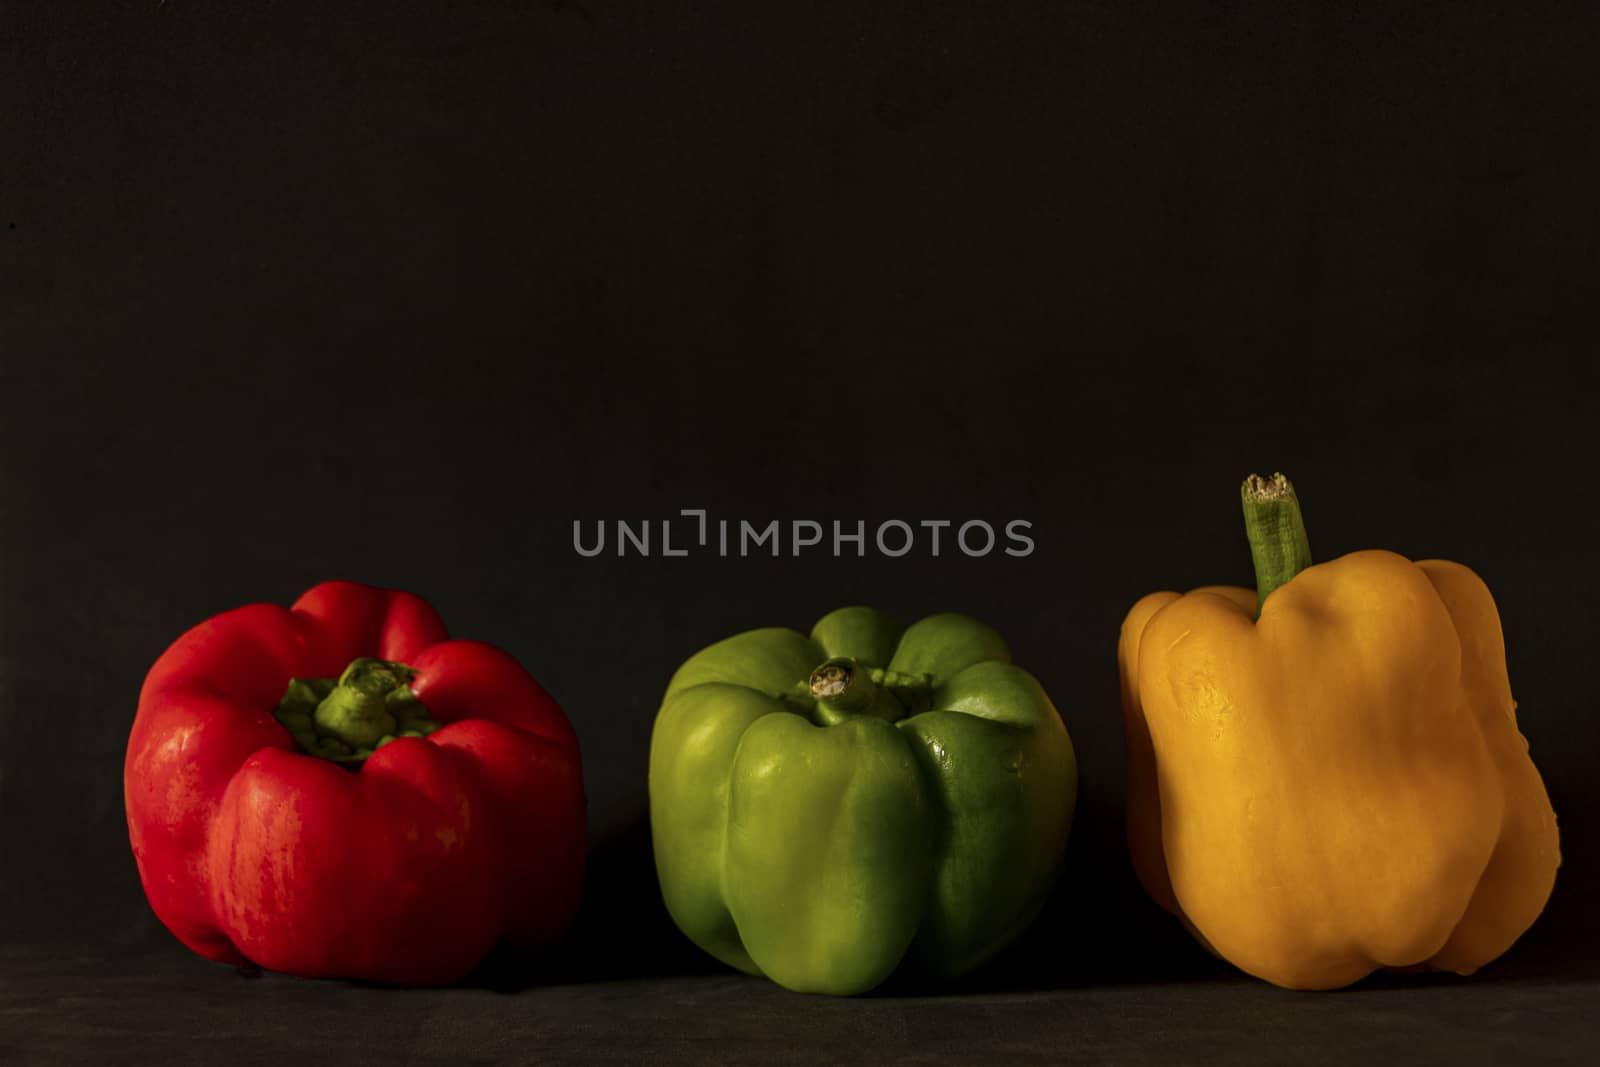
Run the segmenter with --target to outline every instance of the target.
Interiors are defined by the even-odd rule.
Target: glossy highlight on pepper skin
[[[530,945],[548,941],[567,925],[578,907],[585,853],[584,797],[576,736],[557,704],[511,656],[482,642],[450,639],[434,610],[414,594],[330,581],[308,591],[289,609],[261,603],[223,613],[183,634],[158,660],[146,677],[125,760],[125,796],[131,845],[151,908],[179,939],[205,958],[236,964],[248,962],[305,977],[343,977],[412,985],[444,984],[468,974],[499,938]],[[291,679],[334,678],[362,656],[409,665],[409,689],[442,726],[425,737],[398,736],[352,767],[305,753],[274,714]]]
[[[669,684],[652,736],[649,787],[653,844],[663,897],[674,920],[694,943],[725,963],[799,991],[846,995],[873,989],[906,960],[937,975],[957,975],[979,965],[1021,933],[1039,910],[1059,868],[1076,797],[1076,767],[1071,743],[1056,711],[1034,677],[1010,663],[1010,653],[995,631],[963,615],[936,615],[905,628],[873,609],[853,606],[829,614],[807,635],[780,627],[746,632],[713,645],[687,660]]]
[[[1209,949],[1250,973],[1290,989],[1327,989],[1345,986],[1380,968],[1446,970],[1468,975],[1504,952],[1535,920],[1550,895],[1560,858],[1555,815],[1516,721],[1498,613],[1483,580],[1461,564],[1431,559],[1415,563],[1387,551],[1364,551],[1300,570],[1258,604],[1258,592],[1233,586],[1151,594],[1134,605],[1122,627],[1118,650],[1127,757],[1129,841],[1136,873],[1150,897],[1179,918]]]

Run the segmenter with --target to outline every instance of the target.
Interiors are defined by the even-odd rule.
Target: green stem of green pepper
[[[1270,594],[1313,563],[1301,512],[1293,486],[1283,474],[1275,473],[1270,479],[1251,474],[1241,486],[1241,500],[1256,578],[1258,596],[1257,617]]]
[[[292,679],[273,714],[306,753],[338,763],[359,763],[386,743],[402,736],[421,737],[436,731],[439,726],[408,686],[417,672],[406,664],[365,657],[352,661],[337,679]]]
[[[849,657],[835,657],[818,666],[810,675],[807,682],[810,695],[816,702],[817,717],[824,725],[835,725],[856,716],[873,716],[892,721],[905,717],[906,709],[891,687],[874,678],[875,673],[884,681],[888,681],[886,672],[874,670]]]

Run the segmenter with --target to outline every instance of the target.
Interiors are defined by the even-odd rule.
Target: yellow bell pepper
[[[1483,580],[1461,564],[1436,560],[1413,562],[1388,551],[1360,551],[1313,567],[1294,488],[1281,476],[1248,479],[1241,491],[1259,588],[1216,587],[1150,594],[1133,606],[1122,626],[1119,649],[1127,759],[1127,825],[1136,872],[1146,890],[1212,951],[1253,975],[1292,989],[1327,989],[1347,985],[1380,968],[1470,973],[1503,953],[1534,921],[1549,897],[1560,860],[1555,815],[1516,721],[1497,609]]]

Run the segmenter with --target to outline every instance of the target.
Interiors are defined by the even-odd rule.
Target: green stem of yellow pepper
[[[1270,479],[1251,474],[1241,486],[1241,497],[1247,534],[1255,570],[1258,596],[1257,617],[1270,594],[1312,563],[1312,557],[1297,497],[1291,483],[1282,473],[1275,473]]]

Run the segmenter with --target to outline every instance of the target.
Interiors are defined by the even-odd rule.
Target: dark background
[[[498,2],[295,9],[153,1],[7,9],[3,15],[0,345],[0,1054],[279,1057],[303,1046],[371,1056],[679,1057],[1159,1060],[1421,1054],[1558,1059],[1596,1038],[1594,751],[1595,337],[1600,325],[1600,126],[1595,69],[1600,19],[1577,3],[1518,18],[1484,5],[899,3],[765,6]],[[1250,579],[1235,490],[1243,474],[1282,469],[1297,481],[1318,558],[1373,546],[1470,564],[1497,594],[1523,728],[1561,819],[1566,862],[1547,913],[1515,949],[1475,979],[1379,979],[1327,998],[1288,994],[1237,977],[1202,954],[1137,892],[1124,856],[1114,637],[1125,609],[1147,590]],[[250,984],[188,955],[147,912],[125,838],[120,763],[143,671],[186,627],[240,602],[291,599],[328,576],[408,588],[430,597],[455,632],[506,646],[563,702],[583,738],[594,854],[586,910],[568,943],[534,961],[497,957],[463,989],[419,994],[273,977]],[[902,986],[856,1002],[817,1001],[717,971],[674,932],[656,898],[644,820],[646,751],[655,705],[675,664],[709,641],[758,624],[805,627],[830,607],[864,600],[902,616],[959,609],[993,622],[1055,699],[1080,754],[1081,801],[1062,890],[1025,943],[951,993]],[[1030,557],[621,558],[576,556],[572,520],[666,519],[691,506],[731,520],[1029,519],[1038,548]]]

